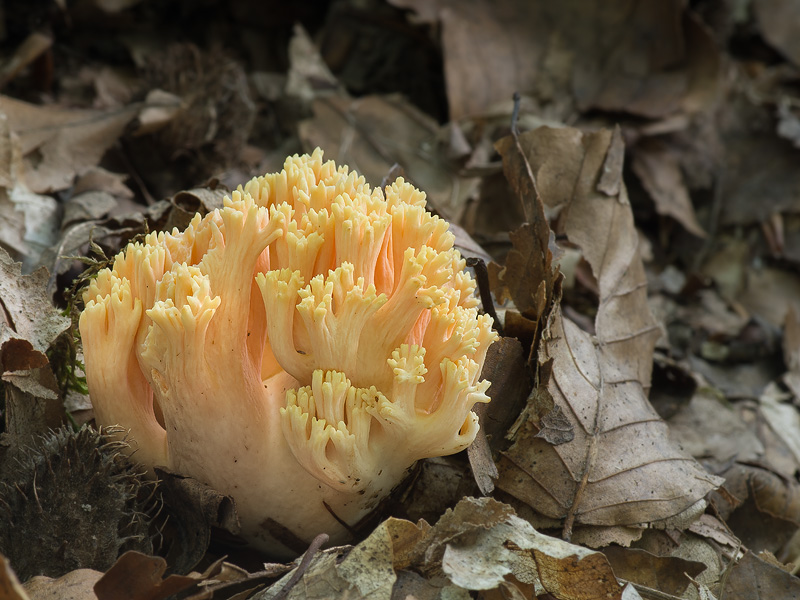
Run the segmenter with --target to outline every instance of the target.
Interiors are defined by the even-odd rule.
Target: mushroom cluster
[[[255,546],[284,555],[288,550],[274,535],[273,523],[306,542],[322,531],[341,541],[351,526],[375,508],[418,459],[455,453],[470,445],[479,427],[472,405],[489,400],[480,374],[488,347],[496,337],[490,317],[479,313],[472,280],[445,221],[425,211],[425,195],[400,178],[385,189],[371,189],[362,176],[327,161],[317,149],[313,154],[287,158],[282,172],[255,178],[225,199],[223,208],[203,217],[197,214],[184,232],[149,234],[142,243],[132,243],[89,285],[80,322],[87,378],[97,423],[127,427],[138,448],[132,458],[150,469],[160,465],[199,480],[234,498],[244,536]]]

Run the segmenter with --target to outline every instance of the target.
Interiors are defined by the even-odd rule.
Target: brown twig
[[[282,600],[287,597],[293,588],[300,580],[308,569],[314,557],[323,545],[328,541],[329,537],[326,533],[321,533],[314,538],[302,558],[299,565],[286,584],[274,597],[273,600]]]
[[[474,269],[476,277],[480,298],[483,306],[483,310],[493,318],[494,322],[494,327],[501,336],[503,335],[503,328],[497,315],[491,293],[488,275],[488,271],[484,260],[478,257],[471,257],[466,259],[466,265]]]
[[[354,537],[357,535],[355,530],[345,521],[338,516],[330,506],[327,502],[323,501],[323,506],[334,519],[341,525]]]

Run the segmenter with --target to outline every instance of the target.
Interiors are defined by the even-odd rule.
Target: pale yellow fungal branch
[[[445,221],[425,211],[425,194],[399,179],[385,190],[370,188],[361,176],[322,158],[319,149],[311,155],[288,157],[282,172],[253,179],[226,198],[222,209],[193,218],[186,230],[148,235],[142,243],[130,244],[88,288],[80,324],[89,386],[98,424],[125,426],[139,447],[132,456],[148,468],[161,465],[197,479],[234,498],[245,536],[255,545],[282,555],[288,553],[263,525],[271,519],[308,541],[322,531],[339,541],[348,535],[340,520],[354,525],[397,485],[417,459],[460,452],[472,442],[479,427],[473,404],[490,400],[480,374],[489,345],[496,339],[490,317],[478,313],[474,284]]]

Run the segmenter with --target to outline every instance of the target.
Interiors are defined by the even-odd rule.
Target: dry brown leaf
[[[541,171],[534,172],[531,157],[526,150],[525,139],[515,133],[500,140],[494,145],[503,158],[503,171],[522,208],[527,222],[509,235],[514,247],[508,252],[504,267],[491,263],[488,270],[491,287],[498,301],[502,304],[507,297],[513,300],[515,311],[506,312],[505,325],[509,335],[517,335],[529,349],[528,364],[541,389],[546,382],[535,358],[539,349],[540,339],[544,324],[553,307],[560,299],[563,276],[553,262],[554,252],[558,252],[548,221],[547,212],[559,209],[543,202],[544,194],[542,187],[548,192],[551,181],[545,174],[543,183],[539,178]],[[543,415],[552,408],[552,401],[544,394],[539,394],[535,417]],[[571,164],[566,159],[562,164]]]
[[[175,94],[159,89],[153,89],[148,92],[145,101],[145,108],[140,112],[136,129],[132,135],[145,135],[159,131],[165,127],[176,118],[185,107],[181,97]]]
[[[667,426],[648,403],[641,382],[635,379],[622,379],[614,359],[596,340],[556,312],[544,343],[548,358],[554,359],[550,390],[556,404],[561,406],[573,425],[576,437],[570,442],[555,447],[532,435],[521,435],[501,460],[499,487],[534,507],[537,511],[554,518],[574,518],[576,523],[603,525],[628,525],[664,519],[681,513],[723,481],[705,471],[669,439]]]
[[[195,568],[207,551],[210,541],[212,527],[221,529],[235,535],[239,529],[239,523],[232,498],[219,493],[199,481],[156,467],[156,474],[160,481],[159,487],[170,517],[168,524],[172,530],[173,540],[168,558],[171,568],[178,573],[186,573]]]
[[[377,187],[397,162],[408,175],[408,179],[425,192],[434,208],[447,218],[456,221],[465,201],[472,193],[477,183],[475,178],[465,179],[458,176],[436,149],[439,125],[433,119],[398,96],[368,96],[351,100],[337,95],[316,99],[312,105],[314,117],[299,124],[300,137],[307,148],[319,147],[326,151],[326,157],[340,164],[347,164]]]
[[[7,600],[31,600],[23,587],[17,578],[7,558],[0,553],[0,598]]]
[[[640,549],[624,548],[613,546],[602,551],[609,561],[617,577],[675,596],[681,596],[691,583],[689,578],[694,578],[707,568],[705,564],[694,561],[690,561],[675,557],[661,557]]]
[[[25,184],[23,180],[24,169],[20,141],[16,135],[12,132],[8,117],[0,111],[0,242],[14,252],[16,258],[23,258],[26,269],[38,265],[43,249],[53,244],[56,240],[59,226],[59,205],[53,198],[33,193]]]
[[[421,520],[416,524],[406,520],[391,517],[383,523],[389,532],[392,542],[393,563],[395,570],[404,570],[409,568],[413,563],[416,553],[415,551],[421,541],[428,533],[431,527],[426,521]]]
[[[773,600],[792,600],[800,597],[800,579],[784,570],[766,562],[748,551],[733,567],[724,584],[722,592],[726,598],[761,598]]]
[[[770,383],[759,398],[761,415],[777,437],[791,454],[794,459],[796,469],[800,469],[800,412],[792,402],[793,395],[785,392],[775,383]]]
[[[490,2],[483,0],[470,0],[466,2],[411,0],[391,0],[395,6],[415,10],[423,20],[441,22],[442,42],[445,58],[445,77],[451,120],[480,115],[499,102],[507,102],[515,91],[526,94],[534,90],[547,47],[548,35],[548,22],[542,19],[542,10],[536,3],[505,0]]]
[[[783,376],[783,381],[795,396],[795,398],[800,398],[800,314],[795,306],[790,306],[785,316],[783,342],[782,346],[784,362],[788,370]]]
[[[492,288],[501,304],[507,297],[513,300],[516,309],[527,319],[537,324],[545,316],[554,299],[557,274],[552,267],[552,255],[547,249],[546,242],[542,244],[540,231],[537,231],[537,224],[526,223],[509,235],[514,247],[508,253],[505,264],[502,268],[492,262],[489,271]],[[549,234],[549,226],[543,222]]]
[[[134,197],[134,192],[123,182],[128,179],[128,175],[111,172],[101,167],[97,166],[88,169],[76,179],[72,192],[75,195],[90,191],[104,192],[116,197],[130,199]]]
[[[393,567],[393,543],[392,526],[386,520],[369,537],[354,547],[336,547],[313,554],[310,549],[301,560],[310,562],[306,565],[293,569],[277,582],[265,590],[257,593],[251,600],[326,600],[330,598],[347,598],[353,600],[390,600],[397,575]]]
[[[55,310],[45,295],[45,291],[49,277],[47,271],[42,268],[29,275],[21,275],[21,264],[12,260],[5,250],[0,247],[0,304],[3,310],[3,317],[0,321],[0,363],[2,372],[24,370],[45,366],[49,363],[45,354],[53,341],[69,327],[70,321]]]
[[[23,586],[27,593],[30,600],[98,600],[92,588],[102,576],[101,572],[91,569],[77,569],[55,579],[50,577],[40,576],[35,577],[26,582]]]
[[[735,536],[741,540],[743,546],[776,552],[783,548],[797,529],[800,515],[800,485],[784,478],[768,469],[752,465],[735,463],[724,471],[726,496],[722,494],[715,494],[715,505],[719,507],[719,513]],[[738,502],[734,508],[732,501]]]
[[[537,596],[547,591],[558,599],[568,600],[609,599],[622,598],[622,591],[605,557],[601,554],[537,532],[528,522],[516,516],[511,508],[490,498],[465,498],[445,514],[421,542],[418,554],[417,570],[434,573],[440,568],[455,585],[472,590],[488,590],[500,586],[507,575],[513,575],[518,581],[535,587]]]
[[[656,210],[659,214],[671,217],[677,221],[688,231],[698,237],[705,238],[707,234],[697,220],[688,190],[681,169],[677,156],[663,145],[654,143],[637,147],[631,166],[641,181],[643,186],[654,201]]]
[[[719,162],[720,167],[717,193],[724,201],[719,217],[721,225],[745,225],[765,223],[775,214],[796,214],[799,206],[800,183],[796,176],[797,150],[786,140],[776,135],[775,106],[772,102],[754,102],[753,97],[774,98],[774,103],[780,103],[786,92],[758,82],[741,67],[733,74],[736,79],[746,82],[743,90],[734,90],[720,107],[717,122],[719,142],[722,150]]]
[[[752,7],[759,29],[767,42],[796,65],[800,65],[800,25],[797,19],[797,4],[791,0],[754,0]]]
[[[630,527],[618,526],[609,527],[607,526],[582,526],[575,530],[572,539],[573,543],[591,548],[598,549],[606,548],[612,544],[616,544],[623,547],[629,547],[641,538],[646,530],[643,526]]]
[[[416,573],[409,571],[402,571],[397,574],[397,581],[393,589],[393,599],[412,600],[440,600],[446,598],[450,600],[472,600],[473,596],[467,591],[452,585],[442,587],[426,580]],[[525,596],[501,596],[485,596],[484,600],[519,600],[526,600]]]
[[[422,1],[418,0],[392,0],[394,5],[415,10],[421,19],[441,22],[450,117],[455,120],[482,114],[496,104],[508,100],[514,92],[535,97],[543,103],[576,103],[581,110],[597,109],[628,112],[649,117],[662,117],[681,110],[694,111],[709,103],[716,94],[720,64],[719,52],[706,28],[686,10],[684,1],[676,0],[655,3],[616,1],[590,4],[577,0],[556,3],[521,0]],[[569,108],[564,108],[559,116],[564,118]]]
[[[105,574],[94,584],[94,591],[98,600],[163,600],[173,595],[190,588],[209,576],[191,576],[171,575],[161,580],[167,568],[167,563],[162,557],[150,556],[134,551],[128,551],[123,554]]]
[[[46,35],[40,32],[32,32],[25,39],[15,50],[12,56],[6,59],[0,70],[0,89],[17,76],[23,69],[29,65],[52,46],[53,42],[52,36]]]
[[[618,196],[609,196],[596,189],[608,162],[613,136],[608,130],[584,135],[576,130],[543,128],[519,136],[522,149],[536,148],[527,155],[533,174],[561,172],[562,178],[551,177],[554,185],[538,186],[545,205],[563,207],[561,218],[567,238],[581,249],[597,281],[600,298],[595,324],[596,333],[593,337],[562,316],[558,307],[552,313],[539,350],[539,365],[553,361],[548,390],[574,429],[574,440],[554,447],[524,428],[501,462],[498,486],[549,517],[565,519],[565,533],[569,535],[573,524],[630,525],[667,519],[687,510],[723,481],[707,473],[668,438],[668,429],[647,400],[654,345],[660,334],[647,305],[645,272],[639,253],[638,239],[624,184]],[[551,188],[562,197],[548,200]],[[559,161],[572,156],[568,164]]]
[[[525,405],[532,385],[520,342],[514,338],[503,337],[489,347],[481,376],[492,383],[487,393],[492,400],[486,407],[486,411],[481,417],[481,427],[490,439],[494,448],[499,448],[505,435]]]
[[[5,390],[5,431],[20,440],[26,439],[30,435],[36,435],[62,424],[64,417],[64,413],[57,383],[50,367],[45,367],[13,372],[7,372],[2,375],[2,381],[8,384]]]
[[[6,114],[11,130],[19,137],[25,162],[24,182],[31,191],[41,193],[61,190],[70,186],[75,176],[98,164],[106,150],[118,139],[127,123],[137,115],[139,106],[133,105],[110,111],[64,109],[56,106],[38,106],[0,95],[0,113]]]
[[[734,459],[745,462],[758,460],[764,453],[764,446],[742,417],[741,412],[730,406],[728,402],[716,395],[709,388],[701,388],[693,395],[689,403],[668,420],[673,438],[692,456],[700,456],[717,464],[723,464]]]
[[[571,131],[564,131],[556,145],[574,146],[578,142],[585,149],[578,177],[575,181],[569,205],[565,209],[564,230],[570,241],[580,248],[598,283],[600,298],[595,324],[598,350],[610,359],[603,376],[606,385],[617,381],[639,383],[645,391],[649,389],[654,345],[660,335],[660,331],[647,306],[646,276],[639,252],[639,241],[626,191],[623,185],[618,196],[609,196],[596,189],[596,183],[605,169],[613,138],[612,133],[608,131],[582,135],[577,141]],[[532,132],[531,139],[536,140],[538,132]]]
[[[794,273],[785,269],[761,265],[754,265],[750,263],[745,266],[745,288],[736,299],[748,313],[758,315],[777,328],[782,326],[784,317],[791,306],[797,305],[800,297],[800,281]]]
[[[482,495],[490,495],[494,490],[494,480],[500,475],[494,462],[492,449],[483,427],[481,429],[478,433],[473,441],[467,449],[467,454],[474,479]],[[484,405],[480,405],[475,412],[482,424],[485,420],[486,410]]]
[[[295,24],[293,35],[288,48],[290,66],[286,81],[286,94],[297,97],[306,102],[310,102],[319,95],[340,94],[344,97],[345,93],[339,83],[321,56],[318,49],[306,30],[299,24]]]
[[[140,3],[143,0],[95,0],[96,6],[106,13],[114,14],[128,9]]]

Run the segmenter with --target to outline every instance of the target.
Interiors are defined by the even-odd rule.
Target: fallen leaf
[[[25,583],[23,587],[27,593],[30,600],[98,600],[92,588],[103,575],[100,571],[89,569],[77,569],[55,579],[43,576],[34,577]]]
[[[767,385],[781,375],[782,367],[771,357],[747,363],[721,364],[715,364],[696,356],[689,356],[689,363],[694,371],[705,378],[713,387],[723,393],[729,400],[744,399],[758,397],[763,391]]]
[[[637,147],[631,166],[641,181],[643,186],[655,203],[656,210],[659,214],[671,217],[677,221],[688,231],[698,237],[705,238],[707,234],[697,220],[688,189],[683,176],[678,159],[670,150],[660,144],[649,144],[649,145]]]
[[[776,566],[769,564],[749,551],[734,564],[724,584],[722,592],[726,598],[768,598],[772,600],[790,600],[800,597],[800,579]]]
[[[487,590],[499,586],[507,574],[513,574],[517,580],[534,585],[538,596],[545,592],[564,600],[582,600],[592,598],[622,598],[621,589],[605,557],[601,554],[537,532],[529,523],[518,517],[506,506],[490,498],[466,498],[444,516],[430,531],[425,541],[429,546],[424,557],[429,561],[439,553],[433,549],[444,546],[441,560],[443,571],[454,584],[470,590]]]
[[[791,0],[754,0],[752,8],[759,30],[767,42],[796,65],[800,65],[800,41],[796,15],[797,5]]]
[[[629,581],[676,596],[682,596],[692,579],[706,569],[705,564],[673,557],[661,557],[640,549],[612,546],[601,551],[607,557],[617,577]]]
[[[296,24],[288,49],[290,66],[286,82],[286,93],[291,96],[295,96],[308,103],[321,94],[339,94],[344,95],[344,91],[326,64],[308,33],[300,24]]]
[[[538,152],[537,144],[528,144],[529,138],[515,133],[498,141],[495,147],[503,158],[503,171],[523,210],[527,222],[509,234],[513,247],[507,254],[505,265],[501,268],[495,263],[491,263],[488,270],[491,288],[500,304],[507,298],[512,299],[520,317],[515,317],[516,311],[506,313],[505,325],[511,335],[523,333],[522,339],[529,347],[529,366],[541,389],[546,383],[536,362],[543,326],[554,305],[560,300],[563,277],[553,261],[555,246],[548,221],[548,210],[554,213],[561,209],[557,205],[562,199],[558,194],[549,194],[558,179],[569,179],[560,173],[551,178],[548,173],[534,167],[538,163],[528,150]],[[538,417],[553,407],[548,398],[541,398],[545,406],[536,413]],[[545,198],[555,199],[553,204],[546,203]],[[568,160],[563,160],[564,165],[574,164]]]
[[[3,310],[3,317],[0,321],[0,362],[2,372],[24,370],[46,366],[48,362],[46,352],[55,339],[63,333],[70,325],[70,319],[60,315],[45,296],[45,290],[50,276],[43,267],[29,275],[21,275],[21,264],[12,260],[6,251],[0,247],[0,304]]]
[[[783,381],[792,392],[796,398],[800,398],[800,314],[795,306],[790,306],[786,314],[783,328],[784,332],[782,340],[783,359],[788,371],[783,376]]]
[[[536,324],[540,322],[553,302],[557,292],[556,283],[558,275],[552,264],[552,256],[545,244],[544,250],[541,241],[540,232],[536,230],[536,225],[526,223],[517,230],[510,233],[513,248],[507,255],[505,264],[501,269],[494,263],[490,265],[489,272],[493,290],[501,304],[506,297],[512,299],[516,308],[522,316]]]
[[[24,224],[25,257],[23,263],[25,270],[29,271],[41,265],[40,261],[44,252],[58,241],[60,226],[60,214],[61,208],[54,198],[49,196],[35,193],[19,185],[11,190],[9,197],[15,211],[22,213]]]
[[[98,600],[164,600],[173,595],[188,589],[207,577],[193,577],[177,575],[171,575],[162,580],[163,575],[167,568],[167,563],[162,557],[150,556],[134,551],[128,551],[118,558],[112,567],[96,582],[93,588]]]
[[[19,46],[15,50],[12,56],[4,61],[4,65],[0,69],[0,90],[10,81],[15,78],[17,74],[34,61],[42,54],[51,48],[53,41],[52,37],[39,32],[31,32]]]
[[[616,544],[620,546],[627,547],[640,539],[646,530],[643,526],[634,527],[616,526],[611,527],[605,526],[584,526],[575,529],[572,538],[572,542],[576,544],[596,549],[602,549],[612,544]]]
[[[792,481],[788,481],[770,469],[760,466],[749,464],[735,463],[720,473],[725,477],[725,494],[719,493],[714,495],[715,504],[718,508],[720,517],[725,519],[726,525],[745,547],[764,549],[777,552],[787,543],[797,528],[800,516],[800,485]]]
[[[554,446],[569,442],[574,439],[574,429],[571,422],[564,413],[560,405],[555,405],[552,410],[548,411],[541,419],[539,425],[540,427],[536,437],[541,438]]]
[[[181,99],[178,95],[158,89],[152,89],[148,93],[145,99],[145,106],[138,116],[138,125],[132,135],[144,135],[153,133],[165,127],[179,115],[181,110],[185,108]]]
[[[796,462],[797,468],[800,468],[800,414],[795,405],[790,402],[792,395],[781,391],[775,383],[768,385],[759,399],[761,413],[773,431],[783,443],[791,452]]]
[[[445,73],[450,119],[456,120],[479,115],[498,103],[509,100],[515,91],[525,94],[533,93],[549,41],[548,26],[541,8],[537,3],[506,0],[491,3],[479,0],[465,2],[404,0],[392,0],[392,5],[415,10],[422,20],[441,23]]]
[[[779,328],[782,324],[783,319],[790,306],[794,305],[800,297],[800,280],[792,273],[786,270],[770,266],[747,265],[745,272],[746,287],[737,298],[743,307],[751,314],[757,315],[772,325]]]
[[[499,475],[497,468],[492,455],[492,450],[485,432],[482,426],[475,438],[467,449],[467,454],[473,476],[481,494],[488,495],[494,491],[494,481]],[[481,423],[485,422],[486,415],[485,404],[475,408],[475,413],[478,417]]]
[[[233,501],[230,497],[220,494],[199,481],[156,467],[156,473],[159,479],[159,488],[171,517],[167,524],[173,532],[173,541],[168,553],[169,562],[171,570],[181,574],[190,572],[200,561],[207,551],[210,541],[212,528],[219,528],[235,535],[239,529],[239,524]]]
[[[96,221],[108,215],[112,210],[116,208],[118,203],[117,199],[107,192],[95,191],[86,191],[72,196],[63,206],[63,210],[62,227],[66,228],[70,225],[90,221]]]
[[[625,188],[621,187],[619,196],[608,196],[596,190],[596,183],[604,169],[613,134],[607,131],[583,135],[576,139],[573,131],[557,130],[558,136],[552,141],[557,145],[573,146],[578,143],[585,149],[569,205],[565,209],[564,230],[569,240],[580,248],[598,283],[600,298],[595,324],[598,346],[601,354],[606,354],[610,360],[609,369],[602,377],[607,384],[615,380],[638,382],[645,391],[649,389],[654,345],[661,333],[647,306],[646,278],[639,250],[639,242]],[[535,141],[540,135],[537,130],[526,135]],[[553,160],[547,159],[542,168]]]
[[[392,536],[389,528],[381,523],[367,539],[357,545],[336,567],[337,574],[352,585],[362,597],[368,598],[391,597],[393,585],[396,580],[396,575],[393,567],[392,544]]]
[[[3,567],[0,570],[0,598],[7,600],[31,600],[29,596],[17,578],[7,558],[0,553],[0,563]]]
[[[416,557],[416,550],[421,542],[429,532],[431,527],[424,519],[415,524],[407,520],[391,517],[384,523],[390,534],[392,542],[393,565],[396,570],[404,570],[409,568],[413,563]]]
[[[540,594],[548,591],[557,599],[580,600],[595,598],[623,598],[622,591],[606,559],[602,554],[539,533],[527,522],[515,515],[513,509],[490,498],[466,498],[445,513],[433,528],[423,522],[417,525],[398,519],[390,519],[381,524],[367,539],[353,548],[334,548],[313,555],[298,581],[294,570],[266,590],[257,594],[253,600],[345,597],[378,599],[403,597],[400,591],[412,588],[427,593],[430,587],[423,582],[436,582],[436,587],[442,588],[442,573],[453,583],[448,597],[465,598],[458,590],[488,590],[503,587],[509,594],[507,576],[513,575],[514,579]]]
[[[720,225],[736,225],[758,224],[768,221],[773,214],[798,213],[800,185],[795,175],[795,167],[799,150],[789,141],[781,138],[775,134],[774,107],[765,103],[755,103],[743,91],[732,95],[721,108],[720,127],[721,143],[724,149],[721,163],[724,167],[724,177],[718,182],[720,198],[724,198],[724,204],[719,216]]]
[[[143,0],[96,0],[95,2],[96,6],[106,13],[114,14],[128,9],[138,4]]]
[[[554,186],[538,186],[544,205],[562,205],[561,221],[567,238],[581,249],[597,281],[600,299],[595,322],[596,335],[592,336],[561,316],[559,306],[554,308],[544,331],[538,359],[540,365],[553,361],[548,390],[576,432],[573,440],[554,447],[524,428],[501,460],[498,486],[548,517],[565,519],[565,534],[570,535],[573,523],[611,526],[630,525],[668,519],[690,508],[723,481],[705,472],[696,462],[669,439],[667,426],[647,401],[654,345],[661,334],[647,306],[646,280],[633,219],[624,186],[616,198],[596,189],[613,139],[610,131],[583,134],[576,130],[542,128],[519,136],[522,148],[537,148],[528,158],[533,173],[563,173]],[[547,200],[549,188],[563,196]],[[571,156],[578,164],[562,162],[564,156]]]
[[[555,518],[574,518],[576,524],[612,525],[631,525],[664,519],[681,513],[712,489],[721,484],[722,480],[707,473],[669,438],[667,426],[648,403],[640,381],[621,381],[603,377],[615,367],[607,365],[610,359],[590,336],[556,312],[544,343],[548,358],[552,357],[554,361],[550,390],[557,405],[561,405],[575,430],[575,439],[555,447],[531,435],[520,435],[515,444],[504,454],[499,466],[501,475],[497,485],[547,516]]]
[[[330,598],[347,598],[353,600],[367,599],[374,600],[390,600],[396,575],[392,566],[392,555],[389,535],[384,522],[369,537],[354,548],[346,547],[331,548],[314,554],[298,581],[295,574],[300,567],[292,570],[277,582],[265,590],[257,593],[251,600],[326,600]]]
[[[74,195],[89,191],[95,191],[104,192],[116,197],[129,199],[134,197],[134,193],[124,182],[128,179],[128,175],[112,172],[98,166],[88,168],[82,175],[80,175],[76,180],[72,190]]]
[[[628,112],[653,118],[666,116],[681,110],[695,111],[712,101],[719,84],[720,57],[718,49],[705,26],[687,10],[680,0],[657,3],[614,1],[590,6],[578,0],[557,4],[519,0],[456,2],[452,0],[439,0],[434,3],[417,0],[392,0],[393,5],[415,10],[421,19],[441,23],[450,118],[455,120],[480,115],[517,92],[533,97],[544,105],[569,95],[581,111],[593,109]],[[560,109],[562,119],[575,108]]]
[[[64,413],[57,383],[50,367],[46,367],[7,372],[2,375],[2,381],[7,384],[5,391],[5,431],[21,441],[30,435],[37,435],[49,429],[58,427],[64,421]]]
[[[489,347],[481,376],[490,381],[491,385],[487,393],[493,401],[484,405],[486,409],[481,418],[481,427],[486,433],[493,447],[498,449],[503,443],[503,438],[524,407],[532,385],[523,352],[522,346],[518,340],[508,337],[503,337]]]
[[[747,424],[738,410],[707,388],[701,388],[692,397],[689,403],[668,420],[672,436],[684,450],[693,456],[700,457],[719,465],[734,459],[745,462],[756,460],[764,454],[764,446],[752,428]]]
[[[19,138],[12,132],[8,117],[0,111],[0,241],[14,252],[16,257],[22,259],[25,270],[33,270],[38,264],[44,249],[54,244],[57,238],[59,226],[59,205],[53,198],[32,192],[24,182],[24,170],[21,147]]]
[[[4,249],[0,246],[0,306],[2,313],[0,320],[0,371],[3,381],[7,382],[5,398],[5,430],[20,440],[31,434],[37,434],[60,425],[64,417],[59,388],[46,354],[53,343],[70,327],[70,319],[60,314],[51,304],[46,294],[49,277],[44,266],[30,275],[22,275],[20,263],[13,261]]]
[[[110,111],[66,109],[54,106],[38,106],[0,95],[0,112],[6,115],[11,130],[19,137],[25,162],[24,182],[32,192],[43,193],[62,190],[70,186],[75,176],[98,164],[104,153],[121,135],[125,126],[138,114],[139,106],[133,105]]]
[[[402,571],[397,574],[398,578],[393,590],[393,598],[405,600],[438,600],[442,599],[453,600],[470,600],[474,597],[468,591],[453,585],[447,585],[443,587],[437,582],[430,582],[414,572]],[[525,600],[525,597],[512,597],[502,599],[505,600]]]
[[[423,460],[417,466],[418,471],[413,480],[413,484],[404,496],[403,501],[407,518],[414,520],[422,520],[433,522],[448,508],[454,505],[465,493],[465,487],[471,485],[473,479],[469,466],[453,457],[441,457]]]
[[[689,527],[689,531],[727,547],[730,550],[734,550],[742,544],[731,532],[729,527],[717,518],[709,514],[704,514]]]

